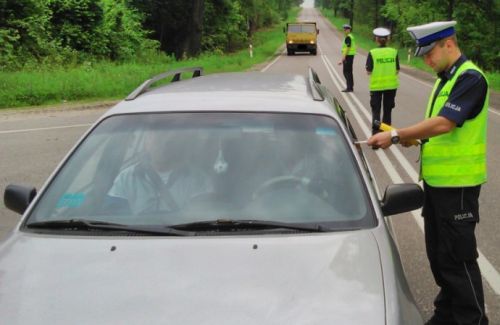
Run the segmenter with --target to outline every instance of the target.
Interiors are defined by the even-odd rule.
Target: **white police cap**
[[[351,25],[347,24],[344,24],[343,27],[344,31],[346,29],[352,29]]]
[[[438,40],[448,37],[456,33],[454,27],[456,25],[456,21],[444,21],[442,22],[434,22],[422,25],[409,27],[407,29],[411,36],[415,39],[417,47],[415,52],[415,56],[420,56],[425,54],[430,51]]]
[[[390,36],[391,32],[387,28],[379,27],[380,28],[375,28],[373,31],[374,36],[379,37],[386,37]]]

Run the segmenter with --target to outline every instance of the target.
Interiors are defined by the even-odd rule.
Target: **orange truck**
[[[284,30],[286,34],[287,55],[293,55],[297,52],[308,52],[314,55],[318,54],[317,53],[317,37],[319,33],[319,29],[317,29],[316,22],[296,22],[292,23],[287,23]]]

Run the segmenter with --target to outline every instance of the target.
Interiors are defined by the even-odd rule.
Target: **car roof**
[[[231,111],[312,113],[329,115],[336,118],[335,113],[325,101],[323,95],[317,96],[318,86],[313,84],[303,75],[284,73],[240,72],[238,73],[222,73],[207,75],[170,83],[150,90],[136,89],[136,93],[112,108],[106,115],[151,112],[207,111]],[[311,73],[309,79],[313,78]]]

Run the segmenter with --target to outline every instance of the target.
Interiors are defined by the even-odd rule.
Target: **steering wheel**
[[[291,175],[282,176],[274,177],[268,180],[263,183],[253,192],[252,197],[253,201],[259,197],[266,192],[280,187],[292,188],[293,187],[307,187],[311,180],[308,178],[303,178]]]

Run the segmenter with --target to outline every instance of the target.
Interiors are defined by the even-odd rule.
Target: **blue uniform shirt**
[[[347,47],[351,47],[351,42],[352,44],[351,37],[349,36],[347,36],[344,41],[344,42]]]
[[[447,101],[441,109],[438,115],[446,118],[456,123],[457,127],[461,127],[466,120],[475,118],[480,112],[484,103],[487,91],[487,83],[484,77],[476,70],[466,70],[458,78],[450,93]],[[447,81],[452,78],[458,69],[467,59],[463,54],[449,69],[438,74],[441,81],[434,95],[433,101],[435,101],[436,96]]]

